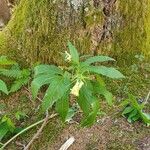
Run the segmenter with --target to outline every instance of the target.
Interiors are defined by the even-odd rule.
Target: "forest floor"
[[[43,131],[35,142],[31,146],[30,150],[59,150],[59,149],[69,137],[73,136],[75,139],[75,141],[69,149],[70,150],[150,150],[150,128],[145,125],[141,122],[136,122],[132,124],[128,123],[126,119],[121,116],[121,109],[118,105],[122,99],[126,98],[128,92],[130,93],[144,99],[147,95],[150,89],[150,63],[143,63],[137,65],[127,66],[119,69],[128,77],[123,81],[112,81],[107,79],[106,81],[108,88],[115,96],[116,101],[112,107],[108,107],[104,101],[102,103],[101,108],[106,114],[98,117],[96,124],[89,128],[81,128],[79,124],[80,117],[74,117],[72,122],[64,124],[60,121],[58,117],[51,119],[46,126]],[[0,99],[0,104],[4,104],[5,108],[2,110],[0,110],[0,114],[4,113],[13,118],[17,126],[22,127],[26,127],[44,117],[40,114],[37,109],[40,103],[36,100],[35,102],[31,101],[31,96],[29,92],[24,88],[22,90],[8,97],[4,97],[3,99]],[[31,139],[38,129],[39,129],[40,125],[25,133],[12,142],[5,150],[19,150],[23,149],[22,145],[26,145]],[[22,111],[26,113],[29,117],[23,120],[19,121],[15,120],[14,114],[18,111]],[[150,106],[148,102],[146,110],[150,111]],[[3,140],[3,143],[9,139],[9,137]]]

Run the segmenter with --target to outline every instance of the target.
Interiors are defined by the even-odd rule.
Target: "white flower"
[[[66,50],[65,52],[65,60],[69,62],[71,61],[71,56]]]
[[[77,80],[76,84],[74,86],[71,90],[71,94],[76,95],[74,96],[79,96],[79,92],[84,83],[83,81],[79,81]]]

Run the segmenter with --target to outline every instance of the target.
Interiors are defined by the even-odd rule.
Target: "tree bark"
[[[66,46],[67,41],[69,40],[75,44],[81,54],[89,54],[94,55],[101,54],[105,54],[113,56],[119,59],[127,58],[126,55],[131,56],[143,52],[148,55],[148,50],[146,51],[146,47],[150,47],[148,42],[146,42],[149,36],[150,32],[148,28],[150,24],[147,20],[149,7],[146,7],[149,0],[110,0],[31,0],[33,1],[25,0],[20,0],[19,4],[16,8],[11,20],[2,33],[0,33],[0,54],[6,54],[30,65],[36,62],[63,64],[60,55],[67,49]]]

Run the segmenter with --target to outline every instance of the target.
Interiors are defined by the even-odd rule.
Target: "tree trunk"
[[[76,46],[80,52],[80,54],[92,54],[90,55],[103,54],[111,55],[119,59],[127,58],[141,52],[148,55],[150,45],[149,40],[149,36],[150,32],[148,28],[150,24],[147,19],[150,15],[148,14],[150,5],[148,0],[100,0],[27,0],[20,0],[19,4],[16,8],[11,20],[7,26],[0,35],[0,54],[6,54],[28,64],[32,64],[36,62],[51,62],[59,64],[63,64],[60,55],[67,49],[66,44],[68,40],[72,41]]]

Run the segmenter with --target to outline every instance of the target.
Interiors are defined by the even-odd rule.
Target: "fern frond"
[[[8,59],[7,58],[6,56],[0,56],[0,66],[3,65],[12,65],[16,64],[16,62]]]
[[[15,81],[12,85],[10,91],[9,90],[10,93],[18,91],[21,87],[27,84],[28,84],[29,80],[29,77],[25,78],[20,78]]]
[[[0,75],[1,75],[11,78],[19,78],[20,77],[22,73],[21,70],[13,69],[0,69]]]

